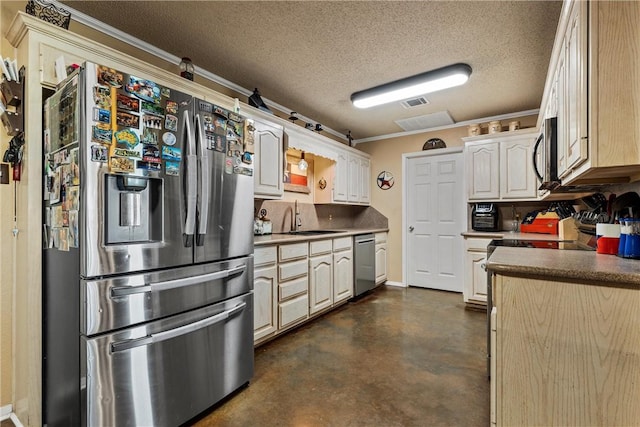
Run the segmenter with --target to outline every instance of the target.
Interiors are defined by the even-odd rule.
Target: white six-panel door
[[[417,153],[404,155],[403,173],[405,177],[404,208],[404,241],[405,283],[409,286],[414,286],[460,292],[463,288],[463,257],[461,232],[466,229],[466,206],[464,202],[463,173],[463,160],[462,149],[439,149],[437,153]]]

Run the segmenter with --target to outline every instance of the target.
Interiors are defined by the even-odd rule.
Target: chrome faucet
[[[298,202],[297,198],[295,201],[295,205],[294,212],[295,212],[293,224],[292,229],[292,231],[299,231],[299,229],[302,225],[298,203]]]

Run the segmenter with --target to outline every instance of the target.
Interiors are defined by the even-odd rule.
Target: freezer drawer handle
[[[115,287],[111,289],[111,297],[113,298],[154,291],[161,291],[179,288],[211,280],[215,280],[229,277],[243,272],[246,268],[246,264],[243,264],[236,267],[229,269],[203,275],[178,279],[141,286]]]
[[[203,319],[196,322],[140,338],[111,343],[111,352],[113,353],[127,350],[142,346],[154,344],[176,337],[188,334],[198,330],[220,322],[229,318],[242,310],[246,307],[246,303],[244,302],[231,309],[208,318]]]

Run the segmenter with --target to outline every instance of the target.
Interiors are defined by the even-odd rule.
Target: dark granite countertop
[[[330,230],[333,231],[339,231],[324,234],[310,235],[298,235],[285,233],[279,234],[279,233],[267,235],[258,235],[254,236],[254,245],[258,246],[287,243],[292,243],[315,240],[323,240],[348,236],[370,233],[388,232],[388,228],[368,228],[356,229],[352,228],[348,230]]]
[[[510,275],[527,275],[542,276],[557,279],[563,279],[590,282],[599,282],[603,284],[620,284],[640,286],[640,260],[625,259],[612,255],[599,254],[593,251],[540,249],[530,248],[497,247],[487,262],[487,268],[496,273],[504,273]]]

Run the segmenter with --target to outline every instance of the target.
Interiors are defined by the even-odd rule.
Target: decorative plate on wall
[[[446,148],[446,144],[442,139],[438,138],[434,138],[427,140],[424,144],[421,150],[426,150],[440,148]]]
[[[377,186],[383,190],[387,190],[391,188],[394,184],[394,178],[391,172],[386,171],[382,171],[377,177]]]

